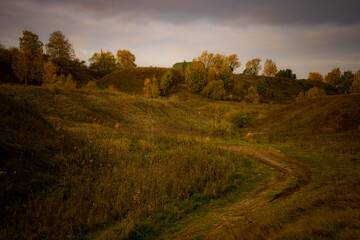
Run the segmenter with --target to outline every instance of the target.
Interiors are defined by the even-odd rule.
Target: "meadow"
[[[142,96],[144,76],[163,73],[167,69],[155,68],[136,68],[127,72],[116,71],[107,75],[89,71],[73,73],[79,86],[85,86],[89,77],[97,85],[92,89],[81,88],[73,89],[4,84],[0,84],[0,121],[2,132],[0,136],[1,221],[0,239],[175,239],[197,225],[203,225],[202,230],[188,235],[195,239],[355,239],[360,233],[359,153],[360,149],[359,94],[339,95],[294,102],[298,92],[311,88],[310,82],[287,80],[266,79],[269,89],[261,104],[253,104],[242,100],[242,87],[255,84],[255,80],[248,76],[235,76],[233,101],[215,101],[200,96],[185,88],[180,70],[172,69],[177,83],[170,90],[170,96],[156,99],[147,99]],[[228,212],[229,207],[271,183],[279,174],[275,168],[252,157],[230,149],[225,146],[246,146],[278,149],[295,163],[308,169],[312,179],[305,185],[295,186],[301,182],[301,176],[296,176],[299,182],[290,181],[255,200],[266,204],[246,214],[246,218],[232,218]],[[225,224],[219,222],[210,214],[221,215]],[[289,83],[291,91],[282,88]],[[212,231],[214,226],[219,226],[216,232]],[[287,189],[295,189],[285,195]]]

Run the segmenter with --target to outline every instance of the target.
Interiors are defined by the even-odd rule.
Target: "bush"
[[[324,89],[323,89],[316,87],[312,87],[314,88],[308,89],[310,90],[306,92],[305,95],[306,98],[313,98],[322,97],[327,95]]]
[[[267,83],[266,83],[264,78],[258,78],[256,81],[256,87],[257,91],[260,95],[264,95],[266,92]]]
[[[246,112],[241,110],[239,111],[233,111],[228,113],[226,117],[227,120],[232,124],[234,128],[242,128],[251,126],[253,122],[253,119],[249,112]]]
[[[69,73],[64,84],[64,87],[68,89],[76,89],[76,83],[73,81],[71,73],[70,75]]]
[[[257,91],[257,88],[253,86],[251,86],[248,90],[248,95],[246,97],[247,100],[255,104],[258,104],[260,101],[260,96]]]
[[[215,80],[208,83],[208,85],[202,90],[201,95],[205,97],[207,97],[211,99],[219,100],[224,98],[226,93],[223,81],[219,80]]]
[[[84,89],[93,90],[97,90],[98,88],[95,82],[96,81],[89,81],[84,87]]]
[[[171,86],[173,82],[173,78],[172,74],[170,70],[169,70],[164,73],[165,74],[161,77],[160,84],[160,88],[162,92],[163,95],[166,95],[168,90]]]
[[[191,89],[197,92],[201,92],[204,87],[205,87],[206,83],[206,71],[204,65],[200,62],[193,60],[192,64],[187,66],[185,73],[185,84]]]

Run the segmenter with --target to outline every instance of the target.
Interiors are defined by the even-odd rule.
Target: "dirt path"
[[[220,211],[209,212],[205,217],[207,219],[211,219],[211,221],[201,221],[201,219],[191,224],[188,229],[182,231],[171,237],[170,239],[191,239],[197,236],[206,234],[205,239],[217,239],[216,236],[222,228],[232,221],[237,220],[244,220],[248,222],[252,222],[248,218],[248,214],[255,212],[288,196],[297,191],[302,187],[306,185],[311,181],[312,177],[309,169],[290,158],[282,154],[280,151],[273,148],[246,146],[223,146],[223,148],[236,151],[247,157],[258,161],[268,165],[277,170],[277,174],[271,178],[268,184],[250,193],[244,198],[237,202],[230,204]]]

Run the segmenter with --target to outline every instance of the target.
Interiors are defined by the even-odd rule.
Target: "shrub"
[[[266,83],[264,78],[258,78],[256,81],[256,87],[257,91],[260,95],[264,95],[266,92],[267,83]]]
[[[150,78],[146,78],[144,84],[143,93],[144,91],[144,96],[147,98],[152,98],[151,88],[152,90],[151,82]]]
[[[226,93],[223,81],[219,80],[215,80],[208,83],[208,85],[202,90],[201,95],[207,97],[211,99],[219,100],[224,98]]]
[[[312,87],[314,88],[308,89],[310,90],[306,92],[305,95],[306,98],[313,98],[322,97],[327,95],[324,89],[323,89],[316,87]]]
[[[64,87],[68,89],[76,89],[76,83],[73,81],[71,73],[66,77],[66,80],[64,84]]]
[[[258,104],[260,100],[260,96],[257,91],[256,87],[252,86],[248,89],[248,93],[246,97],[247,100],[255,104]]]
[[[204,65],[200,62],[193,60],[192,64],[187,66],[185,73],[185,84],[191,89],[197,92],[201,92],[201,90],[205,87],[206,83],[206,71]]]
[[[251,126],[253,122],[253,119],[250,113],[241,110],[239,111],[233,111],[228,113],[226,117],[227,120],[232,124],[234,128],[242,128]]]
[[[155,74],[152,79],[151,86],[151,90],[152,98],[157,98],[160,94],[160,92],[157,79],[156,80]]]
[[[163,95],[166,95],[168,90],[171,86],[173,82],[173,78],[172,74],[170,70],[169,70],[164,73],[165,74],[161,77],[160,84],[160,88],[162,92]]]
[[[93,90],[97,90],[98,88],[95,82],[96,81],[89,81],[84,87],[84,89]]]

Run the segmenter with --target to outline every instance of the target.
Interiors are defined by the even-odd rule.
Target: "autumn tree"
[[[323,81],[323,77],[322,74],[321,74],[317,72],[310,72],[308,75],[308,80],[310,80]]]
[[[226,56],[228,63],[228,64],[232,72],[237,68],[239,68],[241,65],[241,63],[240,63],[238,58],[236,54],[233,54],[229,55],[227,58]]]
[[[143,87],[144,96],[147,98],[152,98],[152,90],[151,92],[152,88],[151,80],[150,78],[146,78],[144,82],[144,89]]]
[[[352,72],[353,71],[348,70],[343,72],[340,79],[340,83],[338,84],[338,88],[344,93],[349,93],[350,86],[351,86],[355,76]]]
[[[31,82],[41,82],[42,78],[43,66],[43,43],[39,39],[38,35],[35,34],[30,31],[24,30],[23,33],[23,37],[19,38],[20,51],[18,53],[13,64],[13,68],[15,73],[19,80],[27,84]]]
[[[324,81],[326,83],[334,87],[336,87],[336,85],[340,83],[341,77],[341,73],[340,68],[335,68],[325,76]]]
[[[275,76],[278,77],[282,77],[287,78],[296,79],[296,77],[297,77],[295,73],[294,75],[291,69],[287,69],[285,70],[279,70]]]
[[[212,66],[208,71],[206,75],[206,78],[207,82],[216,81],[214,80],[219,80],[220,78],[219,71],[216,67]]]
[[[55,83],[57,79],[56,74],[57,68],[50,60],[46,62],[45,62],[43,66],[43,72],[42,79],[43,85],[51,85]]]
[[[49,41],[46,45],[46,52],[50,57],[52,61],[62,68],[69,65],[75,58],[75,53],[72,45],[70,42],[61,31],[55,31],[49,36]]]
[[[227,90],[231,90],[233,86],[234,82],[233,81],[233,76],[231,68],[229,65],[228,61],[224,61],[220,69],[219,70],[219,79],[223,81],[225,89]]]
[[[70,89],[76,89],[76,84],[73,80],[71,73],[69,73],[66,78],[64,85],[65,88]]]
[[[213,64],[213,60],[214,54],[212,53],[208,53],[208,52],[206,49],[197,59],[197,61],[201,62],[204,66],[205,70],[208,71]]]
[[[206,71],[203,63],[198,61],[197,62],[195,58],[191,63],[192,64],[187,66],[187,68],[185,72],[185,82],[188,87],[197,92],[199,92],[205,87],[206,83]]]
[[[216,100],[220,100],[224,98],[226,93],[223,81],[219,80],[213,80],[208,83],[205,88],[201,91],[201,95],[208,98]]]
[[[118,50],[117,55],[117,60],[118,68],[121,69],[125,69],[132,68],[137,66],[135,63],[135,59],[136,59],[134,55],[128,50]]]
[[[314,87],[310,89],[305,93],[305,98],[315,98],[322,97],[327,95],[324,89],[318,88],[319,87]]]
[[[173,82],[173,78],[172,74],[170,70],[169,70],[165,72],[161,78],[160,83],[160,88],[161,90],[163,95],[166,95],[168,90],[171,86]]]
[[[268,59],[265,61],[264,68],[264,75],[267,76],[271,76],[271,77],[275,76],[277,72],[277,68],[276,63],[271,60],[273,59]]]
[[[258,58],[254,58],[256,59],[253,59],[247,62],[246,65],[245,71],[247,74],[254,75],[258,75],[259,71],[261,70],[261,66],[260,64],[261,60]]]
[[[155,75],[154,75],[151,82],[151,90],[152,96],[153,98],[157,98],[160,94],[159,84],[157,79],[156,79]]]
[[[112,71],[116,69],[117,63],[116,65],[116,60],[114,56],[111,52],[105,52],[101,50],[99,51],[101,52],[95,52],[91,58],[89,59],[90,63],[90,68],[94,69],[103,70],[108,70]]]
[[[355,73],[354,78],[354,79],[350,88],[350,93],[359,93],[360,91],[360,70],[359,70]]]

